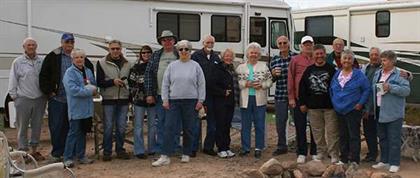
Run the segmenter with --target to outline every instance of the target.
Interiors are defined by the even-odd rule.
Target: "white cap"
[[[305,42],[309,41],[313,43],[314,41],[312,37],[310,36],[304,36],[301,40],[301,44],[305,43]]]

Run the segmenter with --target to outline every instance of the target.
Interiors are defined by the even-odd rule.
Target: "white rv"
[[[34,37],[39,43],[38,52],[43,56],[60,45],[60,37],[63,32],[70,32],[76,35],[76,47],[84,49],[92,60],[98,59],[106,54],[106,42],[111,39],[117,39],[123,42],[124,52],[129,59],[135,60],[140,47],[145,44],[149,45],[156,49],[160,48],[156,38],[163,30],[169,29],[180,39],[185,39],[191,41],[194,49],[200,49],[202,44],[201,38],[205,35],[212,34],[216,39],[215,51],[221,51],[227,48],[232,48],[237,54],[238,59],[243,58],[244,50],[249,42],[259,42],[263,48],[263,58],[267,60],[279,51],[276,47],[275,40],[279,35],[286,35],[293,40],[293,27],[291,17],[291,9],[285,2],[277,0],[159,0],[30,0],[0,0],[0,81],[0,99],[5,97],[7,89],[7,80],[11,62],[14,58],[22,53],[21,40],[28,36]]]
[[[344,39],[346,46],[354,51],[359,60],[368,60],[368,52],[371,47],[378,47],[384,50],[393,50],[397,52],[399,58],[398,67],[411,71],[414,75],[414,80],[411,82],[412,88],[411,96],[407,99],[410,102],[420,103],[420,72],[420,1],[389,1],[380,3],[330,7],[292,11],[292,15],[295,27],[295,40],[299,39],[305,34],[313,36],[316,43],[320,43],[325,45],[329,51],[333,51],[331,45],[333,40],[338,37]],[[295,42],[295,49],[300,44]]]

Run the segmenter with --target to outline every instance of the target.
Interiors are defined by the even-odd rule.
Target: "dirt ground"
[[[222,159],[217,157],[213,157],[200,153],[198,153],[196,158],[192,158],[190,163],[181,163],[179,157],[175,156],[171,158],[171,165],[162,167],[152,167],[151,164],[158,156],[150,157],[146,160],[141,160],[133,157],[129,160],[124,160],[114,159],[110,162],[106,162],[96,159],[94,164],[88,165],[76,165],[72,170],[76,172],[77,177],[86,178],[107,177],[105,178],[122,177],[132,178],[136,177],[141,178],[227,178],[238,177],[238,173],[250,168],[258,168],[266,161],[273,157],[271,154],[274,151],[276,143],[276,134],[274,122],[267,122],[267,147],[263,152],[262,159],[258,160],[254,159],[252,151],[248,157],[241,157],[237,156],[230,159]],[[414,178],[419,177],[420,164],[408,159],[402,159],[400,175],[405,178]],[[48,155],[50,150],[49,132],[47,124],[45,121],[42,132],[40,151],[43,155]],[[240,133],[236,130],[232,129],[231,135],[232,141],[231,147],[234,152],[239,152],[240,146]],[[6,134],[11,145],[16,149],[16,141],[17,129],[6,128]],[[88,136],[87,153],[89,157],[94,158],[93,135]],[[297,159],[293,150],[290,150],[288,154],[275,157],[280,161]],[[126,143],[125,147],[132,154],[133,146]],[[366,154],[366,145],[362,142],[362,155]],[[360,167],[367,168],[371,166],[363,162]],[[290,132],[293,131],[293,128],[289,128]],[[47,163],[42,161],[41,165]]]

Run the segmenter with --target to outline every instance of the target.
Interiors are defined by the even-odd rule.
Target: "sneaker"
[[[390,169],[390,165],[387,163],[380,162],[374,165],[372,165],[372,168],[377,169]]]
[[[367,163],[371,162],[374,163],[372,162],[376,162],[376,157],[368,156],[367,156],[361,161],[364,162],[369,162]]]
[[[251,152],[249,151],[241,151],[239,154],[239,156],[246,156]]]
[[[256,159],[260,159],[262,155],[262,151],[260,150],[255,150],[255,151],[254,155]]]
[[[190,160],[190,156],[186,155],[182,155],[181,160],[182,163],[188,163]]]
[[[389,172],[394,173],[398,172],[400,168],[400,166],[391,165],[389,169]]]
[[[197,152],[196,151],[192,151],[191,155],[189,156],[195,158],[197,156]]]
[[[79,163],[82,164],[91,164],[95,161],[92,159],[90,159],[86,157],[85,157],[81,159],[79,159]]]
[[[302,155],[299,155],[296,162],[299,164],[301,164],[305,163],[306,159],[306,156]]]
[[[218,154],[213,150],[209,150],[203,149],[203,153],[204,153],[211,156],[215,156]]]
[[[35,152],[31,153],[31,156],[37,161],[41,161],[45,160],[45,157],[43,156],[42,155],[40,152]]]
[[[281,154],[285,154],[289,151],[286,149],[277,149],[271,154],[274,156],[283,155]]]
[[[158,167],[170,164],[170,159],[169,157],[165,155],[161,155],[159,159],[151,164],[153,165],[151,166]]]
[[[218,153],[218,156],[221,158],[227,158],[228,156],[227,152],[226,151],[222,151]]]
[[[316,155],[312,155],[312,160],[317,161],[321,161],[323,156],[320,154]]]
[[[226,152],[228,157],[234,157],[235,155],[235,153],[230,150],[227,150]]]
[[[344,165],[345,163],[341,161],[337,161],[339,162],[335,163],[335,165]]]
[[[69,168],[73,168],[74,166],[74,162],[71,160],[66,160],[68,161],[64,161],[64,166]]]
[[[120,159],[126,160],[130,159],[130,157],[128,153],[124,151],[123,152],[117,153],[117,158]]]
[[[111,161],[112,159],[111,155],[103,155],[103,158],[102,158],[104,162]]]
[[[57,157],[50,155],[49,158],[48,162],[49,164],[61,162],[62,161],[61,157]]]
[[[147,159],[147,155],[145,154],[137,154],[139,155],[134,155],[139,159]]]
[[[153,152],[148,153],[149,156],[153,156],[157,153]]]

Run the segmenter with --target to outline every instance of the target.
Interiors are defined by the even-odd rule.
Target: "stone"
[[[337,165],[333,164],[327,167],[327,168],[322,175],[322,178],[329,178],[333,176],[336,168],[337,168]]]
[[[269,177],[265,175],[260,171],[256,169],[248,169],[244,171],[243,171],[241,175],[242,178],[267,178]]]
[[[385,178],[388,174],[384,172],[374,172],[371,176],[370,178]]]
[[[296,168],[293,172],[293,176],[296,178],[307,178],[307,177],[301,170],[297,169]]]
[[[351,162],[349,166],[345,172],[346,178],[353,178],[353,176],[356,172],[358,168],[358,164],[356,163]]]
[[[320,161],[318,161],[312,160],[303,165],[306,167],[306,173],[312,176],[321,176],[327,168],[327,166],[323,163]]]
[[[366,171],[367,170],[358,169],[360,170],[355,171],[353,175],[351,176],[354,178],[370,178],[370,177]]]
[[[292,169],[296,169],[297,165],[296,161],[292,161],[290,160],[288,161],[284,161],[280,163],[283,168],[288,170]]]
[[[279,161],[274,158],[272,158],[266,162],[261,166],[259,170],[263,173],[267,175],[280,175],[282,174],[284,170]]]
[[[269,176],[269,178],[283,178],[282,175],[276,175],[274,176]]]
[[[335,167],[334,176],[337,177],[345,177],[345,172],[344,165],[337,165],[336,169]]]
[[[388,174],[388,175],[384,177],[386,178],[403,178],[399,175],[393,174]]]
[[[286,170],[286,171],[283,172],[282,178],[292,178],[292,174],[294,173],[290,173],[292,172]]]

